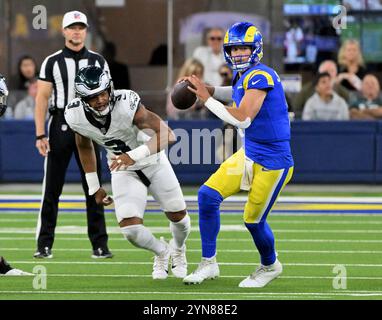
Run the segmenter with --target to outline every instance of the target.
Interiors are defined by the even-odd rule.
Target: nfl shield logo
[[[74,19],[80,19],[80,14],[78,13],[74,13]]]

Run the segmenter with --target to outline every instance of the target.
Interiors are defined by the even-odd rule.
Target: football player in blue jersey
[[[294,163],[290,147],[290,124],[288,114],[288,108],[280,78],[274,70],[260,62],[263,55],[262,35],[252,23],[240,22],[231,26],[224,36],[224,54],[227,62],[234,72],[232,87],[206,87],[197,77],[193,76],[187,78],[196,88],[188,87],[204,102],[206,107],[221,119],[239,128],[244,129],[243,147],[219,166],[221,167],[200,187],[198,195],[199,211],[199,223],[202,245],[202,260],[197,269],[183,280],[186,284],[200,283],[207,279],[217,278],[220,273],[216,258],[216,241],[220,226],[220,204],[226,198],[243,190],[248,190],[248,197],[244,210],[244,223],[251,235],[259,253],[261,262],[258,268],[249,276],[239,283],[239,287],[263,287],[282,273],[282,266],[276,255],[273,232],[266,220],[281,191],[292,177]],[[233,100],[232,107],[226,107],[214,98],[221,100]]]

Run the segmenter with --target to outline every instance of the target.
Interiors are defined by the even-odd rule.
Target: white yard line
[[[152,274],[50,274],[39,274],[40,277],[45,275],[49,277],[80,278],[92,277],[117,278],[152,278]],[[333,280],[333,276],[279,276],[278,279],[314,279],[312,280],[319,279],[324,279]],[[382,280],[382,277],[347,277],[348,280]],[[248,274],[243,274],[241,275],[220,275],[219,278],[245,278]]]
[[[314,243],[382,243],[382,240],[376,240],[354,239],[277,239],[276,242],[291,242]],[[0,240],[5,241],[15,241],[19,240],[26,241],[31,241],[31,240],[35,241],[35,237],[0,237]],[[56,237],[56,241],[89,241],[88,237]],[[252,243],[252,240],[248,237],[247,239],[229,238],[222,238],[218,239],[218,242],[248,242]],[[126,242],[126,240],[122,236],[117,238],[115,237],[109,237],[109,241],[117,241]],[[200,238],[188,238],[187,241],[200,242]]]
[[[308,229],[304,230],[300,229],[273,229],[273,232],[278,233],[306,233],[310,234],[315,233],[322,233],[329,234],[327,233],[344,234],[382,234],[382,230],[374,229],[352,229],[348,230],[344,229]],[[61,226],[56,228],[55,233],[58,234],[87,234],[88,232],[86,226]],[[23,228],[0,228],[0,234],[12,233],[13,234],[35,234],[35,228]],[[229,225],[225,224],[220,226],[220,232],[229,232],[233,231],[238,232],[248,232],[245,226],[241,225]],[[154,227],[154,226],[149,229],[154,233],[169,233],[169,227]],[[107,230],[109,234],[120,234],[121,232],[119,227],[108,227]],[[193,226],[190,231],[199,232],[199,226]]]
[[[76,294],[99,294],[110,295],[121,294],[160,295],[169,295],[173,296],[176,295],[191,296],[196,295],[207,296],[218,296],[222,295],[229,296],[258,296],[270,297],[275,296],[275,297],[284,296],[298,296],[302,297],[317,296],[352,296],[356,297],[375,296],[382,296],[382,291],[352,291],[330,292],[261,292],[257,293],[252,291],[240,292],[188,292],[182,291],[178,292],[174,291],[62,291],[40,290],[1,290],[0,294],[55,294],[59,295]]]
[[[13,264],[57,264],[61,264],[96,265],[104,264],[105,265],[152,265],[152,262],[132,261],[125,262],[119,261],[118,262],[112,261],[76,261],[53,261],[46,259],[42,260],[24,261],[12,261]],[[382,267],[382,264],[364,264],[342,263],[337,262],[335,263],[283,263],[283,265],[288,266],[302,266],[321,267],[334,266],[339,264],[343,264],[347,267],[365,267],[378,268]],[[252,266],[256,265],[256,262],[219,262],[219,265],[224,266]],[[190,265],[197,265],[200,263],[187,263]]]
[[[289,220],[277,220],[269,219],[268,223],[269,222],[272,226],[276,224],[289,225],[358,225],[382,225],[381,219],[375,220],[362,221],[358,220],[357,221],[329,220],[311,221],[298,219],[300,220],[287,219]],[[0,223],[5,222],[36,222],[36,218],[15,218],[9,217],[5,218],[1,218],[2,214],[0,212]],[[72,223],[85,222],[86,217],[82,214],[76,218],[70,217],[60,216],[59,221],[67,223],[73,222]],[[163,224],[166,220],[163,216],[163,220],[159,215],[157,219],[144,219],[145,223],[149,226],[154,223],[159,223]],[[241,220],[237,218],[233,219],[226,219],[223,214],[222,221],[226,224],[230,223],[234,224],[237,223],[241,223]],[[108,223],[116,221],[114,216],[112,217],[106,217],[111,220],[113,220]]]
[[[280,196],[277,202],[280,203],[303,202],[324,203],[382,203],[382,199],[379,197],[329,197],[303,196]],[[4,194],[0,194],[0,200],[30,200],[41,201],[41,195],[24,195]],[[84,195],[62,195],[59,200],[72,201],[70,200],[79,201],[85,201]],[[245,203],[247,200],[247,196],[232,196],[225,200],[225,203],[233,203],[240,202]],[[192,202],[197,202],[197,195],[193,196],[184,196],[185,200]],[[148,196],[148,203],[155,202],[154,198],[152,196]]]
[[[304,254],[308,253],[311,254],[374,254],[382,254],[382,250],[370,251],[372,250],[310,250],[277,250],[278,253],[299,253]],[[252,253],[256,251],[254,247],[253,249],[244,250],[236,249],[229,249],[219,250],[219,254],[224,253]],[[89,252],[89,249],[81,248],[54,248],[54,251],[63,252],[69,251],[72,252]],[[148,253],[141,249],[132,249],[128,248],[124,249],[117,249],[113,248],[112,251],[115,252],[127,252]],[[0,252],[3,251],[32,251],[36,248],[0,248]],[[196,252],[200,253],[202,249],[187,249],[187,252]]]
[[[382,213],[358,213],[341,210],[340,212],[333,211],[321,212],[317,212],[313,211],[304,213],[297,211],[282,212],[274,209],[271,214],[272,216],[283,217],[281,216],[298,217],[308,217],[312,218],[317,217],[333,217],[331,216],[351,218],[355,217],[362,218],[367,217],[382,217]],[[12,210],[0,211],[0,215],[25,215],[38,216],[39,209],[33,209],[33,211],[25,211],[25,209],[16,209],[12,208]],[[60,211],[59,216],[72,215],[81,215],[85,217],[85,208],[81,212],[69,211]],[[227,217],[232,216],[237,216],[242,217],[243,213],[241,212],[228,212],[226,211],[221,214]],[[161,210],[158,209],[156,212],[147,212],[145,216],[156,215],[160,216],[163,214]],[[107,212],[106,210],[105,214],[110,217],[111,216],[115,217],[114,212]],[[196,216],[199,214],[196,212],[191,212],[187,212],[192,216]]]

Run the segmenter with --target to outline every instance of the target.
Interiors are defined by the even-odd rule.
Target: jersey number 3
[[[117,155],[119,155],[123,153],[125,153],[131,150],[131,148],[125,144],[126,143],[121,140],[117,139],[113,139],[105,142],[105,146],[110,147],[113,149],[113,153]]]

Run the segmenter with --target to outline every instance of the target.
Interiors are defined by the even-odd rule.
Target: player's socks
[[[213,257],[216,253],[216,241],[220,228],[220,205],[223,200],[223,198],[220,193],[213,189],[203,184],[199,190],[198,194],[199,214],[199,227],[201,236],[202,246],[202,257],[207,258]]]
[[[174,222],[170,221],[170,229],[174,240],[173,243],[175,247],[179,249],[183,247],[188,236],[191,230],[191,225],[190,218],[188,214],[186,214],[186,216],[181,220],[177,222]]]
[[[165,242],[163,242],[154,237],[150,230],[141,224],[132,225],[120,228],[122,233],[126,239],[130,241],[134,245],[137,247],[142,248],[149,250],[153,252],[157,255],[159,255],[168,249]]]
[[[263,221],[259,223],[245,223],[246,227],[250,232],[261,257],[261,264],[265,266],[272,265],[276,260],[276,256],[274,244],[274,236],[272,231],[270,227],[266,221]]]

